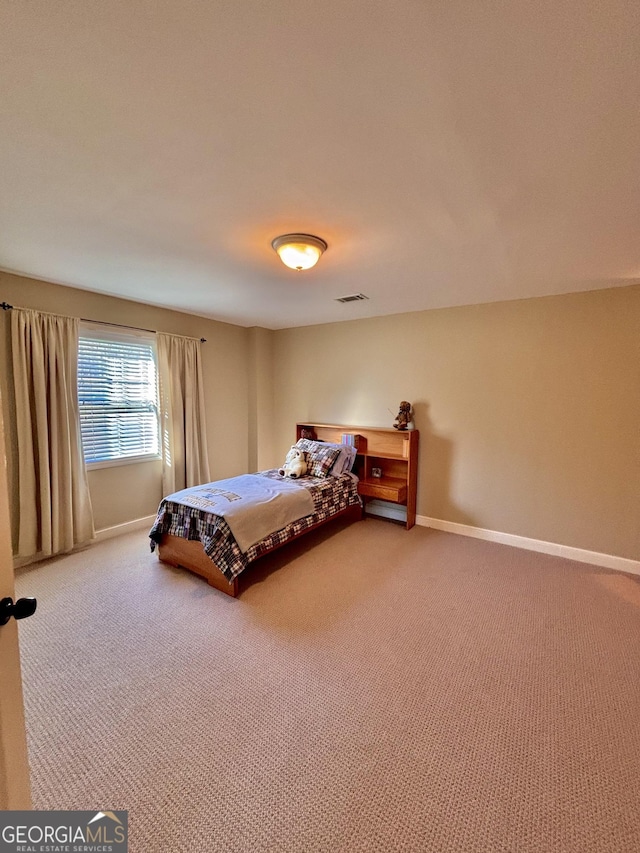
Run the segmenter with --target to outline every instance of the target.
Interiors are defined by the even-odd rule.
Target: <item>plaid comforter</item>
[[[244,554],[240,549],[229,527],[223,518],[193,507],[166,500],[161,501],[154,525],[149,533],[152,551],[165,533],[186,539],[200,541],[206,553],[230,581],[243,571],[251,562],[279,545],[283,544],[318,523],[327,520],[344,509],[361,503],[357,490],[357,480],[347,473],[337,477],[318,478],[305,477],[295,482],[310,491],[314,504],[314,513],[304,517],[271,534],[253,545]],[[276,468],[258,474],[276,480],[282,479]]]

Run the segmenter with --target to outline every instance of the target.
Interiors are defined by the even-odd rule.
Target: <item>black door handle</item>
[[[14,603],[10,597],[6,597],[0,600],[0,626],[6,624],[12,616],[17,620],[29,617],[36,611],[37,605],[37,599],[32,597],[19,599]]]

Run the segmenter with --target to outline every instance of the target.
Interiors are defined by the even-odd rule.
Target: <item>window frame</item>
[[[87,471],[146,462],[156,462],[162,459],[162,439],[160,409],[159,369],[156,335],[152,332],[113,326],[106,324],[81,321],[79,328],[78,373],[78,405],[84,464]],[[157,431],[157,443],[158,451],[154,453],[139,454],[134,456],[120,456],[108,459],[92,461],[87,461],[86,452],[82,435],[82,413],[83,407],[80,403],[80,342],[82,338],[90,340],[101,340],[115,343],[128,343],[143,342],[151,345],[151,349],[155,371],[155,401],[153,405],[156,416],[155,420]],[[103,408],[108,411],[108,405]]]

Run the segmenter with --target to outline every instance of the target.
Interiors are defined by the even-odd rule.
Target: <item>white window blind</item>
[[[80,330],[78,361],[78,393],[82,438],[86,464],[112,463],[159,456],[159,424],[155,338],[106,328]]]

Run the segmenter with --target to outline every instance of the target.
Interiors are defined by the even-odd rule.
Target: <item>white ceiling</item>
[[[640,4],[633,0],[237,0],[4,0],[0,8],[0,267],[39,278],[250,326],[274,328],[629,284],[640,280]],[[269,245],[273,237],[291,230],[322,236],[330,246],[315,269],[300,273],[285,269]],[[333,300],[361,290],[370,300],[343,305]]]

